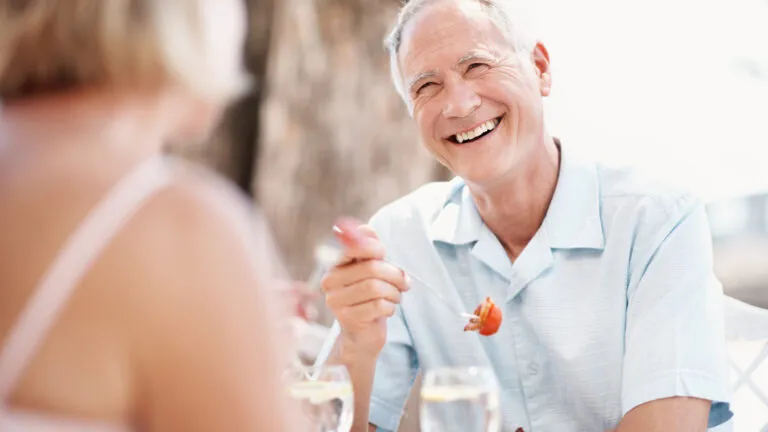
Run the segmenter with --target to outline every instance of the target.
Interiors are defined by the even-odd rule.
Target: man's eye
[[[488,67],[488,65],[484,63],[472,63],[468,66],[467,70],[468,72],[472,70],[483,69]]]
[[[417,89],[416,93],[418,94],[435,84],[434,82],[428,82],[423,84]]]

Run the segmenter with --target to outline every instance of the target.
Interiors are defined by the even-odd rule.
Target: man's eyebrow
[[[411,90],[414,85],[420,81],[424,80],[425,79],[433,77],[437,75],[437,72],[431,71],[427,71],[429,72],[424,72],[409,80],[408,89]]]
[[[480,60],[489,62],[493,62],[497,60],[497,57],[490,53],[483,51],[472,51],[460,58],[456,65],[458,67],[468,62],[473,61]],[[438,73],[434,71],[426,71],[409,80],[407,88],[412,92],[412,87],[422,80],[436,76]]]
[[[490,53],[482,51],[474,51],[467,54],[460,58],[456,65],[460,66],[466,63],[477,60],[490,61],[495,61],[496,57]]]

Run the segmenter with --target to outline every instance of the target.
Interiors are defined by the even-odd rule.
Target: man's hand
[[[323,277],[322,288],[326,295],[326,303],[337,319],[342,330],[340,342],[343,353],[376,358],[386,342],[386,319],[394,314],[396,305],[400,302],[401,293],[408,289],[404,273],[396,267],[384,261],[385,248],[372,229],[366,226],[361,226],[353,221],[345,220],[336,224],[341,232],[337,233],[339,240],[345,247],[344,256],[340,263]]]

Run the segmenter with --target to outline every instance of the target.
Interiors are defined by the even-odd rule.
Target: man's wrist
[[[367,347],[362,347],[349,340],[350,339],[343,338],[339,346],[339,359],[349,368],[363,368],[375,366],[380,350],[372,350]]]

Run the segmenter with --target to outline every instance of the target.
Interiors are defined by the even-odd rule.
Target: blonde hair
[[[165,86],[181,86],[201,97],[219,100],[233,98],[246,89],[250,80],[242,67],[241,46],[214,47],[211,42],[222,33],[228,33],[242,29],[231,22],[222,23],[218,13],[206,9],[221,0],[0,0],[0,99],[11,99],[88,86],[159,88]],[[233,57],[224,61],[213,57],[225,51]]]

